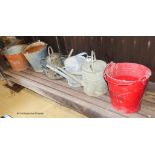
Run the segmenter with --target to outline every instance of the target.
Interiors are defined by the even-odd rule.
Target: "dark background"
[[[94,50],[98,59],[101,59],[107,62],[113,61],[116,62],[134,62],[142,64],[150,68],[152,71],[151,81],[155,81],[155,37],[149,36],[146,37],[142,36],[125,36],[121,37],[111,36],[102,37],[100,36],[57,36],[59,37],[51,36],[22,36],[24,37],[19,37],[25,40],[25,42],[30,43],[34,41],[39,40],[43,41],[52,46],[55,51],[60,51],[64,54],[68,54],[71,49],[73,48],[75,52],[75,54],[84,51],[88,52],[90,54],[91,50]]]

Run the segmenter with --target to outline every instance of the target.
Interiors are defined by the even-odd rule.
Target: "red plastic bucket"
[[[111,63],[106,67],[105,72],[105,79],[107,80],[109,88],[110,94],[111,99],[113,107],[118,110],[122,111],[126,113],[131,113],[138,112],[140,109],[141,105],[141,101],[150,76],[151,76],[151,70],[148,68],[140,64],[132,63]]]

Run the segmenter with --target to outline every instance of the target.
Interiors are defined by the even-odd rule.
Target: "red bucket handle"
[[[104,70],[103,76],[106,80],[107,78],[106,79],[107,74],[106,76],[106,70],[110,65],[114,64],[112,60],[111,62],[107,64],[105,69]]]

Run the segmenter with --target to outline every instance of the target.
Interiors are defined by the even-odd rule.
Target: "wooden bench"
[[[92,97],[88,96],[83,92],[82,88],[73,88],[69,86],[65,80],[66,79],[60,80],[51,80],[41,73],[37,73],[30,69],[21,72],[17,72],[10,69],[3,72],[5,73],[5,74],[9,80],[13,82],[23,86],[43,96],[56,101],[57,102],[62,105],[73,109],[89,117],[139,117],[155,117],[155,98],[154,83],[149,83],[148,88],[143,98],[141,110],[137,113],[133,114],[125,114],[118,111],[113,108],[111,104],[110,98],[108,94],[106,94],[100,97]]]

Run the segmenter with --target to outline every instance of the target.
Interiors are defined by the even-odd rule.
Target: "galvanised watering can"
[[[86,61],[83,65],[82,63],[82,68],[81,72],[77,72],[73,74],[70,74],[66,69],[58,67],[56,68],[52,67],[48,65],[47,66],[47,67],[56,72],[67,79],[71,79],[82,85],[84,87],[84,91],[87,95],[91,96],[95,96],[96,97],[102,95],[107,92],[107,85],[103,77],[104,69],[105,69],[107,65],[104,61],[100,60],[96,60],[96,57],[94,52],[92,50],[91,57],[91,61]],[[75,76],[79,75],[83,77],[80,79]]]

